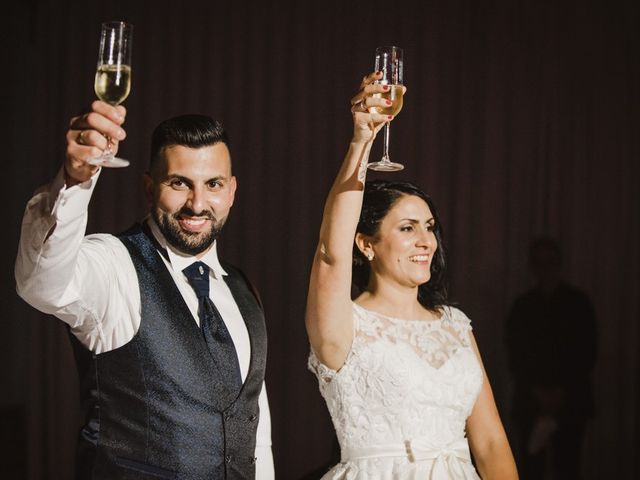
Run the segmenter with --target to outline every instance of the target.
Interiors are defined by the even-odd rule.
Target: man
[[[515,381],[513,412],[520,439],[520,473],[523,480],[552,478],[574,480],[580,479],[582,445],[587,422],[594,412],[594,400],[591,375],[596,361],[597,327],[594,310],[590,299],[586,294],[563,281],[561,276],[562,252],[558,243],[551,238],[543,237],[535,240],[530,247],[530,266],[536,280],[535,287],[519,296],[512,306],[507,323],[507,337],[510,367]]]
[[[88,204],[101,169],[88,163],[109,146],[115,152],[126,134],[121,126],[127,113],[122,106],[114,107],[96,100],[88,113],[72,119],[68,132],[65,166],[50,186],[36,194],[27,205],[16,266],[17,289],[20,296],[37,309],[56,316],[68,324],[75,344],[88,416],[79,438],[76,477],[84,479],[139,479],[143,478],[220,479],[273,478],[269,411],[264,381],[266,354],[266,331],[259,299],[239,269],[218,260],[215,241],[232,206],[236,188],[226,136],[221,124],[202,115],[185,115],[162,122],[153,133],[150,168],[144,182],[151,215],[122,235],[85,235]]]

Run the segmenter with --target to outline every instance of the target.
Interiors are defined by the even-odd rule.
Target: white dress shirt
[[[73,334],[92,352],[99,353],[110,351],[128,343],[137,333],[141,319],[141,301],[136,271],[128,251],[122,242],[111,234],[97,234],[85,236],[89,202],[101,170],[86,182],[67,188],[64,182],[64,174],[62,169],[51,184],[37,192],[28,203],[23,221],[15,272],[18,294],[32,306],[45,313],[54,315],[69,325]],[[198,259],[210,267],[210,292],[235,344],[243,382],[247,375],[250,362],[250,340],[243,318],[223,277],[226,273],[219,262],[215,245],[200,259],[179,252],[169,245],[154,222],[148,218],[151,230],[161,246],[167,249],[169,260],[161,256],[191,312],[195,322],[199,322],[197,297],[181,270]],[[260,417],[257,431],[256,456],[256,480],[270,480],[274,478],[273,458],[271,448],[271,426],[266,387],[264,383],[259,398]]]

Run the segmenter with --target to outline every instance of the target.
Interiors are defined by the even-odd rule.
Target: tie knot
[[[183,271],[189,283],[194,290],[198,298],[209,297],[209,267],[202,262],[198,261],[186,267]]]

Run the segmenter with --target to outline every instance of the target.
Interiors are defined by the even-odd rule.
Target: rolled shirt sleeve
[[[92,352],[101,353],[118,347],[130,340],[139,326],[140,300],[136,274],[131,260],[124,246],[116,237],[107,234],[85,235],[88,216],[88,206],[99,175],[100,170],[88,181],[67,188],[64,183],[64,173],[62,169],[51,184],[37,192],[27,205],[21,229],[21,235],[15,267],[16,289],[19,296],[36,309],[55,316],[69,325],[74,335]]]

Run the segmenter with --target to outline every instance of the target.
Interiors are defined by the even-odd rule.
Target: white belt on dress
[[[419,438],[411,440],[407,440],[402,444],[397,443],[384,445],[379,445],[363,447],[347,447],[341,450],[341,461],[344,462],[355,460],[385,457],[395,457],[406,458],[411,462],[423,460],[436,460],[436,463],[448,463],[453,458],[469,462],[471,462],[470,453],[467,438],[461,438],[442,447],[436,447],[422,439]]]

